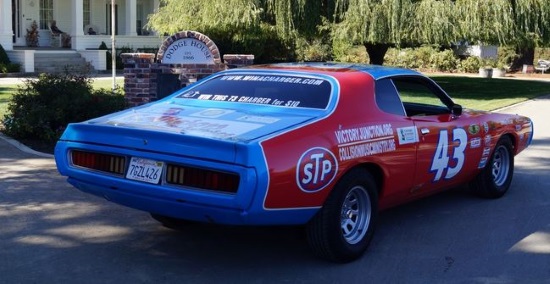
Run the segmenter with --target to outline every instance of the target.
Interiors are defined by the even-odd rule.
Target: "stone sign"
[[[202,42],[196,39],[187,38],[185,39],[180,39],[172,43],[167,49],[161,61],[166,64],[213,64],[213,58],[212,54],[206,45]]]
[[[220,63],[219,52],[216,45],[206,36],[200,33],[192,31],[182,31],[166,39],[162,46],[160,48],[157,57],[158,60],[164,64],[206,64],[208,65]]]

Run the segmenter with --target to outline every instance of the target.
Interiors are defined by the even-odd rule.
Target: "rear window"
[[[244,75],[226,75],[217,77],[209,80],[197,86],[178,96],[178,98],[199,100],[216,101],[234,102],[295,108],[307,108],[326,109],[330,98],[331,86],[329,82],[323,79],[299,76],[268,75],[264,75],[242,74]]]

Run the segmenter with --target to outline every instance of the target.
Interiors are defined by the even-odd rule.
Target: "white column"
[[[71,48],[77,50],[81,50],[85,49],[82,41],[84,37],[83,24],[83,0],[72,0],[71,3],[72,7],[71,30]]]
[[[0,43],[5,50],[13,50],[13,45],[12,38],[13,34],[12,27],[12,14],[11,16],[12,7],[11,0],[0,0]]]
[[[137,18],[137,1],[135,0],[126,0],[126,13],[125,11],[126,17],[126,22],[125,24],[126,28],[125,35],[132,36],[137,36],[136,28],[137,28],[136,24]]]
[[[83,0],[72,0],[72,14],[71,31],[71,35],[74,36],[82,36],[84,35],[83,28]]]

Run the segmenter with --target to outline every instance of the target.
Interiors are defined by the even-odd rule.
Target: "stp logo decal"
[[[296,179],[297,184],[302,191],[309,193],[316,192],[326,187],[336,176],[338,166],[336,158],[332,152],[324,148],[316,147],[308,150],[301,156],[297,164],[296,171]]]

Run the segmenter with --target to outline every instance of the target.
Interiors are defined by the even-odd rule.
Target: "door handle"
[[[421,130],[421,134],[424,135],[430,134],[428,133],[430,132],[428,128],[422,128]]]

